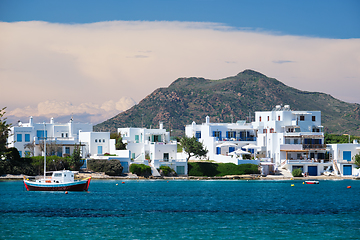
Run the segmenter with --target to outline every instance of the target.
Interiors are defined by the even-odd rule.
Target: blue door
[[[219,154],[217,155],[221,154],[221,148],[220,147],[216,147],[216,154]]]
[[[235,147],[229,147],[229,153],[234,152],[235,151]]]
[[[317,176],[317,166],[308,166],[308,172],[309,176]]]
[[[102,150],[103,152],[102,146],[98,146],[98,154],[102,154]]]
[[[343,173],[344,177],[346,175],[352,175],[352,165],[343,165]]]

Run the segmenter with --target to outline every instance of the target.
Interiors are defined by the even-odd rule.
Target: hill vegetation
[[[322,122],[327,133],[341,134],[346,133],[360,136],[360,105],[348,103],[339,100],[326,93],[302,91],[288,86],[279,81],[252,70],[246,70],[234,76],[218,80],[209,80],[202,78],[179,78],[166,88],[159,88],[145,98],[135,106],[95,126],[95,131],[110,131],[115,132],[118,127],[158,127],[159,121],[163,121],[166,128],[172,130],[172,136],[182,136],[184,132],[184,126],[194,121],[198,123],[204,122],[206,115],[210,116],[210,122],[230,122],[238,120],[254,120],[254,111],[270,111],[277,105],[290,105],[292,110],[318,110],[322,112]]]

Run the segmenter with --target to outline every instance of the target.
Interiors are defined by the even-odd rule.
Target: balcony
[[[298,151],[315,150],[325,150],[326,148],[326,144],[284,144],[280,145],[280,151]]]
[[[220,142],[223,141],[256,141],[257,138],[255,137],[250,137],[234,138],[220,138],[216,137],[216,141]]]

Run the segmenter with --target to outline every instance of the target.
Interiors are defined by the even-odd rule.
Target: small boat
[[[319,181],[313,180],[309,180],[304,182],[307,184],[319,184]]]
[[[28,179],[24,177],[24,184],[27,191],[87,191],[91,180],[91,176],[87,178],[80,180],[74,180],[74,172],[70,171],[71,170],[54,171],[51,176],[46,176],[46,129],[46,124],[44,124],[44,174],[43,178],[36,179],[33,181]]]
[[[24,178],[24,184],[27,191],[87,191],[91,180],[91,177],[79,180],[74,180],[74,172],[67,170],[61,171],[54,171],[51,176],[47,176],[43,178],[39,179],[35,179],[35,181],[29,180]]]

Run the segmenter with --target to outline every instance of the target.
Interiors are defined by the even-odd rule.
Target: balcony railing
[[[256,141],[257,138],[255,137],[250,137],[234,138],[220,138],[216,137],[216,141]]]
[[[326,149],[326,144],[303,144],[303,149]]]

